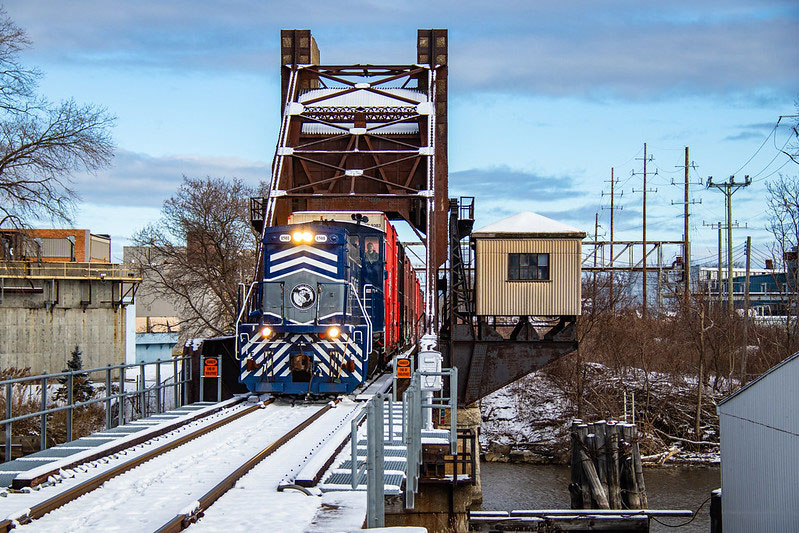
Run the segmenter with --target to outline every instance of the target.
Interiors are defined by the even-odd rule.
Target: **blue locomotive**
[[[236,325],[236,353],[241,365],[240,381],[252,392],[300,395],[318,395],[348,393],[365,381],[371,369],[375,368],[386,351],[386,333],[394,330],[396,298],[385,294],[395,288],[396,268],[396,252],[398,245],[393,229],[364,224],[366,217],[359,217],[355,223],[336,220],[317,220],[264,229],[262,244],[263,277],[251,285],[246,305]]]

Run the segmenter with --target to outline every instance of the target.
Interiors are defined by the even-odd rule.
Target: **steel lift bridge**
[[[426,274],[424,282],[426,333],[439,336],[439,347],[444,355],[444,366],[457,366],[459,378],[457,398],[466,405],[537,369],[553,359],[576,348],[573,317],[560,317],[546,334],[540,336],[525,317],[507,331],[495,317],[475,317],[472,256],[468,242],[473,223],[473,203],[448,199],[447,122],[448,35],[445,29],[418,29],[416,63],[403,65],[323,65],[310,30],[281,30],[282,117],[267,195],[251,199],[251,221],[255,230],[262,233],[266,227],[285,224],[293,211],[383,211],[392,220],[406,220],[425,246]],[[261,279],[261,252],[259,248],[255,279]],[[439,280],[439,271],[448,260],[450,266]]]

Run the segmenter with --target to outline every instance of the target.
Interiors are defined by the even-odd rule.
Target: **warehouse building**
[[[717,409],[720,418],[723,532],[727,533],[761,531],[795,531],[799,520],[799,506],[797,502],[799,479],[799,396],[796,391],[799,380],[799,352],[789,357],[735,393],[720,402]]]

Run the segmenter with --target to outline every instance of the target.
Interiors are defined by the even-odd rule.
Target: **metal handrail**
[[[367,348],[365,352],[367,354],[371,353],[372,347],[372,338],[373,326],[370,318],[364,307],[352,282],[349,282],[350,289],[351,289],[355,297],[355,299],[368,326],[367,343]]]
[[[116,401],[119,408],[117,421],[119,425],[125,425],[124,399],[128,397],[140,397],[142,404],[142,415],[146,415],[145,394],[156,391],[156,414],[162,411],[161,391],[167,388],[173,388],[175,405],[187,402],[187,390],[185,386],[191,381],[191,356],[182,356],[165,360],[117,365],[44,374],[10,379],[0,380],[0,390],[5,387],[5,416],[0,423],[4,427],[5,439],[5,461],[10,460],[12,444],[12,423],[39,417],[41,422],[40,433],[40,450],[47,449],[47,415],[64,411],[68,414],[66,422],[66,442],[73,441],[73,418],[75,409],[98,403],[105,402],[105,428],[110,429],[113,424],[111,409],[112,402]],[[73,396],[75,376],[82,376],[100,372],[105,372],[105,395],[80,402],[75,402]],[[14,385],[40,386],[40,410],[12,417],[12,404]],[[48,408],[48,380],[66,377],[67,397],[66,404]],[[124,370],[138,367],[141,380],[141,388],[137,386],[135,391],[125,392],[124,388],[125,378]],[[169,384],[161,381],[161,366],[171,364],[173,368],[173,383]],[[156,365],[155,386],[146,387],[145,367],[149,365]],[[113,370],[119,370],[118,384],[119,392],[111,394],[112,384],[111,374]],[[181,366],[182,379],[178,379],[178,362]],[[183,394],[179,394],[181,386]]]
[[[351,471],[352,477],[351,484],[352,490],[357,489],[365,473],[367,484],[367,528],[380,528],[385,526],[384,447],[385,443],[384,426],[384,394],[376,394],[351,421]],[[358,427],[365,418],[367,428],[367,449],[366,460],[362,466],[358,467]]]
[[[242,304],[236,319],[234,330],[234,356],[237,360],[241,360],[238,349],[239,343],[239,327],[244,311],[249,308],[248,303],[252,294],[252,291],[256,284],[260,283],[258,280],[251,283],[245,296],[242,301]]]
[[[110,279],[130,281],[141,281],[142,275],[140,267],[125,266],[117,263],[65,262],[4,261],[0,264],[0,277],[17,278],[58,278],[67,279],[71,278],[82,279]]]

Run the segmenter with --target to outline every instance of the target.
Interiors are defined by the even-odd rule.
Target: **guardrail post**
[[[119,392],[120,396],[118,402],[119,409],[118,410],[118,425],[123,426],[125,425],[125,401],[126,397],[125,392],[125,379],[126,367],[123,365],[119,370],[119,375],[118,382]]]
[[[4,428],[5,436],[5,461],[11,461],[12,439],[12,422],[6,423]],[[5,418],[8,419],[12,418],[12,384],[8,383],[6,386]]]
[[[70,372],[67,377],[67,383],[68,387],[67,394],[67,402],[69,407],[67,411],[66,436],[67,442],[71,442],[73,438],[74,396],[74,373]]]
[[[182,373],[181,381],[183,393],[183,405],[189,404],[189,390],[188,383],[192,376],[191,360],[188,356],[184,356],[184,358],[181,363]]]
[[[160,358],[155,361],[155,378],[156,408],[156,414],[161,414],[161,372],[160,374],[161,366],[161,362]]]
[[[40,441],[40,450],[44,450],[47,448],[47,444],[46,440],[47,436],[47,430],[46,426],[47,422],[47,415],[42,413],[41,418]],[[41,378],[41,410],[44,411],[47,409],[47,382],[46,378]]]
[[[178,377],[179,379],[177,359],[173,357],[173,386],[174,384],[173,393],[173,399],[174,403],[173,405],[173,409],[177,409],[179,406],[179,390]]]
[[[384,433],[384,400],[382,394],[377,394],[374,400],[376,404],[375,409],[376,413],[374,426],[375,430],[375,438],[373,442],[375,449],[374,455],[375,459],[374,463],[375,467],[375,486],[374,490],[375,510],[375,527],[381,528],[385,526],[385,505],[384,442],[385,438]]]
[[[111,400],[111,368],[107,367],[105,371],[105,394],[106,398],[105,403],[105,419],[106,429],[110,429],[112,425]]]
[[[359,417],[357,415],[351,422],[351,469],[352,475],[351,486],[353,490],[357,489],[360,480],[357,449],[357,442],[358,438],[357,434]]]
[[[203,374],[204,370],[204,363],[205,357],[201,356],[200,359],[200,366],[199,381],[200,379],[199,388],[199,402],[204,402],[204,392],[205,378]]]
[[[388,406],[388,411],[389,415],[388,418],[389,440],[390,443],[393,443],[394,438],[393,431],[393,404],[392,397],[388,396],[387,400]]]
[[[222,396],[222,357],[220,353],[216,358],[217,362],[217,402],[221,402]]]
[[[146,403],[146,397],[145,393],[146,387],[146,380],[145,363],[141,362],[139,366],[140,371],[140,375],[141,387],[139,391],[140,403],[141,418],[145,418],[147,410]]]
[[[393,376],[392,381],[392,388],[391,399],[396,402],[397,400],[397,362],[398,356],[395,354],[392,361],[392,372]]]
[[[457,455],[457,423],[458,405],[457,390],[458,384],[457,367],[453,366],[450,370],[450,404],[451,409],[450,414],[450,442],[452,455]]]
[[[369,401],[367,405],[366,423],[367,429],[366,471],[367,477],[367,528],[375,527],[375,509],[376,503],[374,499],[375,471],[375,460],[374,455],[375,451],[374,440],[375,433],[373,429],[374,421],[374,401]]]

